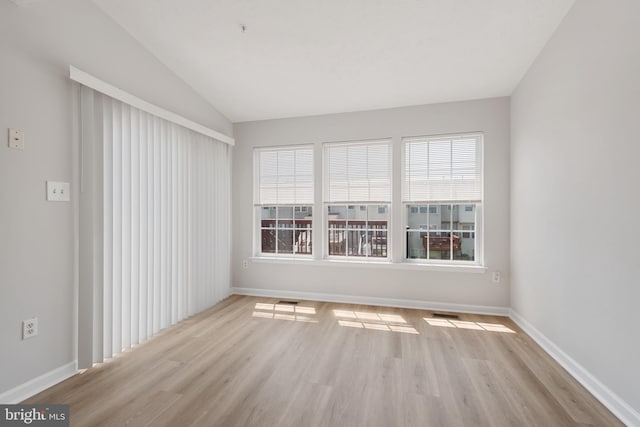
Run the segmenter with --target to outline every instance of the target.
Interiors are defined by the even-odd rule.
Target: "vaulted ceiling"
[[[234,122],[373,109],[510,95],[575,0],[93,0],[108,14],[180,77]]]

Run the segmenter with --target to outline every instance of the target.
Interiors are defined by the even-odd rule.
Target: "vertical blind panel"
[[[184,128],[83,87],[82,122],[99,129],[102,140],[103,186],[101,195],[104,208],[101,216],[103,223],[103,286],[99,295],[102,312],[94,316],[96,327],[94,362],[99,362],[144,341],[162,329],[215,304],[229,294],[230,153],[228,145]],[[88,115],[95,115],[95,120],[89,120]],[[291,160],[283,158],[285,164]]]
[[[325,144],[326,192],[326,199],[330,202],[363,202],[372,201],[391,202],[391,152],[390,141],[372,141],[365,142],[330,144]]]
[[[114,229],[115,219],[113,215],[114,188],[113,173],[113,157],[114,153],[113,134],[114,129],[112,117],[113,111],[109,102],[105,98],[103,108],[103,177],[103,244],[104,248],[103,257],[103,319],[94,319],[94,322],[103,322],[93,329],[98,331],[102,330],[102,354],[93,354],[93,361],[97,363],[114,354],[112,338],[113,334],[113,286],[114,278],[113,273],[115,269],[113,251],[115,245],[114,238],[115,234]],[[82,114],[86,114],[85,107],[90,109],[100,101],[93,99],[94,92],[83,87],[82,91],[91,93],[91,102],[83,103]]]
[[[313,147],[286,147],[288,148],[256,150],[254,156],[255,171],[257,191],[254,191],[256,204],[301,204],[314,203],[313,172]]]
[[[404,201],[454,201],[458,200],[477,201],[482,200],[482,135],[463,135],[463,136],[404,138],[405,150],[405,175],[403,193]]]
[[[229,275],[228,268],[230,262],[228,248],[229,236],[229,204],[223,202],[230,197],[229,147],[223,144],[211,144],[204,138],[198,135],[194,135],[193,148],[190,158],[190,177],[192,184],[190,202],[190,210],[196,214],[190,224],[192,238],[189,250],[194,255],[190,257],[190,271],[192,285],[189,289],[188,300],[189,313],[195,313],[208,307],[226,296],[228,292]],[[219,214],[222,210],[224,215]]]

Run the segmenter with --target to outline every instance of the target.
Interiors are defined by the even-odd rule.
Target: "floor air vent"
[[[280,301],[276,303],[279,304],[283,304],[294,305],[298,304],[298,301]]]
[[[432,316],[434,318],[456,319],[460,318],[459,317],[459,316],[455,314],[441,313],[433,313]]]

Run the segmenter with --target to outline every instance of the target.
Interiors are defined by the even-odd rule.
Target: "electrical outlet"
[[[23,340],[34,337],[38,334],[38,319],[39,318],[35,317],[30,319],[25,320],[22,322],[23,330]]]
[[[244,259],[246,260],[243,260],[242,265],[243,269],[248,269],[249,265],[249,264],[248,260]]]
[[[492,275],[492,279],[493,283],[500,283],[501,279],[501,273],[498,271],[494,271]]]

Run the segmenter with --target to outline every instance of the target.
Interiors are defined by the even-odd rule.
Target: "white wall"
[[[233,163],[233,180],[232,285],[236,287],[335,294],[487,306],[507,307],[509,302],[508,278],[509,246],[509,98],[497,98],[483,100],[309,117],[240,123],[233,126],[236,139]],[[261,146],[314,143],[316,157],[320,155],[322,142],[393,137],[395,155],[400,152],[400,137],[462,132],[483,131],[485,135],[485,262],[490,271],[499,270],[503,272],[502,284],[493,284],[488,273],[483,274],[387,268],[367,265],[338,266],[322,263],[300,265],[259,262],[249,262],[249,269],[242,269],[242,261],[252,257],[253,206],[252,201],[252,149]],[[394,202],[400,201],[400,158],[394,158]],[[321,200],[321,161],[316,158],[316,201]],[[396,248],[402,245],[402,236],[397,234],[391,239]],[[395,203],[393,210],[396,219],[400,219],[401,209],[400,203]]]
[[[38,2],[26,7],[19,7],[7,0],[0,1],[0,393],[75,360],[74,338],[73,203],[46,203],[45,198],[45,180],[72,181],[72,142],[76,136],[72,124],[72,86],[68,78],[68,65],[73,65],[136,95],[224,133],[231,134],[231,123],[183,83],[89,1],[79,0],[63,0]],[[26,131],[26,147],[23,152],[7,148],[6,133],[10,126]],[[21,320],[37,315],[40,322],[40,335],[27,341],[21,341]],[[77,192],[71,198],[77,201]]]
[[[577,2],[512,96],[511,203],[511,271],[512,277],[511,301],[513,309],[614,393],[640,413],[640,307],[640,278],[637,267],[640,256],[636,243],[640,238],[640,166],[640,2],[633,0],[610,2],[583,0]]]

